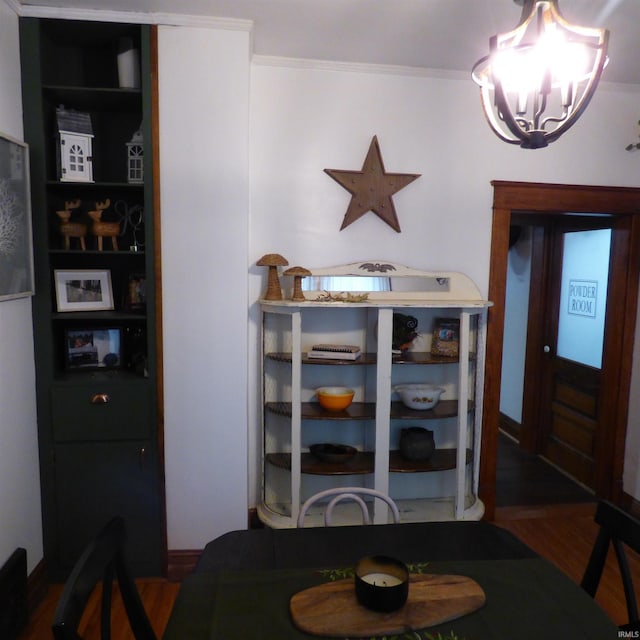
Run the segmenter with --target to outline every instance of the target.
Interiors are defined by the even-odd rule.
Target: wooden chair
[[[135,584],[126,565],[124,557],[124,545],[126,537],[124,523],[122,517],[114,517],[103,529],[84,551],[74,567],[66,582],[55,611],[52,629],[55,640],[83,640],[78,634],[78,626],[88,601],[96,585],[102,580],[101,617],[101,640],[109,640],[111,636],[111,611],[112,589],[114,575],[117,580],[130,626],[136,640],[157,640],[147,616]]]
[[[358,503],[361,509],[364,524],[372,524],[367,506],[361,495],[374,497],[384,501],[388,506],[393,516],[394,523],[398,523],[400,518],[397,506],[390,497],[376,490],[359,487],[341,487],[321,491],[315,494],[306,500],[301,508],[297,522],[297,527],[300,528],[304,526],[304,520],[309,507],[316,502],[332,496],[334,497],[328,502],[324,515],[324,526],[332,526],[332,516],[333,510],[336,504],[344,500],[353,500]]]
[[[623,544],[640,553],[640,521],[615,505],[607,501],[598,501],[595,517],[595,522],[601,526],[591,554],[581,583],[582,587],[591,597],[595,597],[606,560],[610,543],[613,544],[622,579],[626,601],[629,623],[620,626],[620,630],[640,631],[640,623],[633,582],[625,550]]]

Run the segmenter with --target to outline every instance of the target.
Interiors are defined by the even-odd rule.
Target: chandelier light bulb
[[[573,125],[585,109],[594,93],[607,61],[608,30],[571,25],[560,14],[556,0],[524,0],[521,21],[514,30],[490,38],[490,53],[475,64],[472,73],[473,80],[480,86],[482,106],[488,121],[497,136],[506,142],[526,148],[541,148],[555,140]]]

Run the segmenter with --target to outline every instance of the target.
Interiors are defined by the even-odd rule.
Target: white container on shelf
[[[140,62],[139,51],[134,46],[132,39],[129,37],[124,37],[119,39],[118,46],[117,62],[119,85],[122,88],[140,88]]]

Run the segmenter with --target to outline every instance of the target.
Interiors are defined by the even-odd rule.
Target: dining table
[[[395,635],[371,633],[365,636],[420,640],[442,639],[469,640],[613,640],[618,638],[618,628],[590,596],[559,569],[506,530],[488,521],[454,521],[280,529],[265,528],[231,531],[206,544],[193,572],[183,580],[163,636],[163,640],[272,640],[323,637],[351,638],[356,636],[343,634],[339,625],[329,633],[313,634],[303,631],[292,615],[292,599],[314,587],[321,587],[338,578],[345,581],[349,598],[354,567],[362,557],[381,555],[396,558],[429,579],[447,576],[461,576],[474,582],[484,593],[484,603],[471,612],[425,628],[405,628]],[[390,614],[360,611],[359,615],[369,616],[373,626]],[[325,616],[330,628],[333,615]],[[354,608],[361,607],[354,597]]]

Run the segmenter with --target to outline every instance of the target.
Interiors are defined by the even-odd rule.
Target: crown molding
[[[139,24],[149,24],[173,26],[184,26],[252,32],[253,28],[253,21],[248,20],[197,15],[185,15],[181,14],[125,11],[62,8],[58,7],[48,7],[36,5],[23,5],[17,0],[3,0],[21,17],[29,17],[110,22],[121,22]]]
[[[320,60],[316,59],[292,58],[275,56],[257,55],[252,56],[252,63],[261,66],[285,67],[290,68],[362,73],[402,76],[424,77],[453,80],[470,80],[470,72],[407,66]]]
[[[282,56],[273,56],[254,54],[252,58],[252,64],[259,66],[265,66],[285,68],[332,71],[402,76],[408,76],[448,80],[467,81],[471,78],[470,71],[437,69],[424,67],[416,67],[396,65],[387,65],[368,63],[362,63],[286,57]],[[640,93],[640,85],[629,83],[616,83],[600,81],[598,89],[605,92],[632,93]]]
[[[596,94],[600,91],[605,92],[628,93],[635,94],[640,93],[640,85],[631,83],[617,83],[604,81],[600,81],[600,82],[596,90]]]

